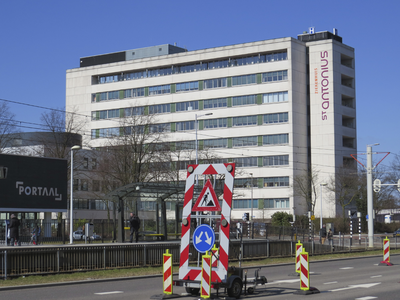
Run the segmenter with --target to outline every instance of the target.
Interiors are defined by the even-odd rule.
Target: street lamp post
[[[251,211],[250,220],[252,223],[253,217],[253,173],[249,173],[251,176]]]
[[[322,204],[323,200],[322,193],[322,189],[323,191],[322,187],[327,185],[327,183],[321,183],[320,186],[321,199],[320,204],[320,230],[322,230],[322,229],[323,225],[323,220],[322,213],[323,215]],[[322,232],[322,231],[321,232],[322,235]],[[321,236],[323,235],[320,236],[323,237]]]
[[[374,233],[373,212],[373,194],[372,173],[373,168],[372,165],[372,146],[379,145],[379,143],[376,143],[371,145],[367,145],[367,200],[368,222],[368,247],[373,248],[374,243],[373,238],[374,240]]]
[[[71,170],[70,175],[71,173],[70,180],[70,203],[70,244],[73,244],[73,151],[76,150],[80,150],[82,146],[76,145],[72,147],[71,148]]]

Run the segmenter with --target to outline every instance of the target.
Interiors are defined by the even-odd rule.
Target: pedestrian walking
[[[321,240],[321,244],[324,244],[326,239],[327,234],[326,229],[326,225],[324,224],[320,231]]]
[[[33,230],[32,233],[34,236],[34,241],[37,246],[39,244],[39,240],[41,232],[41,229],[39,225],[36,225]]]
[[[130,241],[132,244],[133,240],[133,235],[135,232],[135,239],[137,244],[139,236],[140,220],[138,216],[136,216],[133,212],[132,214],[131,212],[129,221],[130,223]]]
[[[10,223],[10,245],[12,246],[16,245],[20,246],[21,244],[21,242],[19,240],[19,232],[20,220],[13,214],[11,214]]]
[[[327,235],[328,237],[329,246],[330,244],[332,247],[333,243],[333,232],[331,230],[330,228]]]

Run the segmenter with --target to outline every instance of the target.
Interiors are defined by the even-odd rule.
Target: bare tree
[[[345,165],[337,169],[336,174],[330,177],[327,187],[327,189],[331,191],[334,196],[331,200],[337,205],[341,207],[343,222],[344,228],[347,221],[346,220],[345,211],[348,206],[355,204],[356,200],[360,195],[360,180],[358,175],[357,170],[354,165],[348,166]]]
[[[38,144],[42,144],[43,148],[32,148],[33,151],[38,151],[37,155],[42,156],[56,158],[65,158],[69,159],[70,148],[75,145],[80,145],[82,141],[81,136],[86,125],[85,118],[75,113],[66,113],[62,109],[58,110],[51,110],[42,114],[41,119],[45,132],[40,132],[35,135]],[[82,160],[77,160],[74,164],[74,168],[78,167],[83,164]],[[60,212],[57,217],[59,221],[63,218]]]
[[[41,115],[41,120],[46,133],[38,135],[39,142],[44,146],[44,151],[43,155],[47,157],[62,158],[66,158],[69,153],[72,146],[77,144],[81,145],[81,138],[78,136],[84,134],[84,129],[87,123],[84,116],[81,116],[75,113],[71,112],[64,113],[64,110],[51,110]]]
[[[12,137],[13,136],[9,135],[17,132],[16,126],[15,115],[10,110],[8,105],[7,102],[1,101],[0,102],[0,153],[2,153],[4,148],[8,145],[12,139]]]
[[[306,203],[308,210],[314,212],[315,207],[315,203],[317,199],[318,194],[317,190],[318,184],[318,177],[319,173],[315,168],[310,170],[304,170],[302,174],[298,175],[293,178],[293,190],[294,196],[298,196],[304,199]]]

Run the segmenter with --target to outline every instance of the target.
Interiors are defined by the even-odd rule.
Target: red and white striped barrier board
[[[212,249],[211,248],[212,254],[212,267],[218,267],[218,249],[214,243],[214,245]]]
[[[163,293],[167,294],[171,294],[173,293],[173,289],[172,262],[172,254],[170,254],[168,249],[167,249],[165,254],[163,254]]]
[[[297,273],[300,273],[301,266],[300,261],[300,255],[303,250],[303,246],[301,242],[300,243],[300,239],[296,245],[296,266],[295,268]]]
[[[209,255],[207,250],[205,255],[202,256],[202,262],[201,283],[201,292],[200,296],[203,298],[210,298],[211,292],[211,255]]]
[[[308,291],[310,288],[309,267],[309,260],[308,253],[304,251],[304,248],[300,255],[301,268],[300,277],[300,289],[303,290]]]
[[[189,267],[189,254],[190,238],[191,216],[193,201],[194,186],[196,176],[209,175],[224,175],[224,179],[223,198],[221,210],[221,219],[219,231],[220,238],[219,257],[219,262],[217,267],[212,269],[212,278],[213,282],[220,282],[227,278],[229,247],[230,218],[231,216],[232,198],[235,168],[235,163],[227,163],[223,164],[207,164],[189,165],[187,171],[187,176],[182,214],[182,227],[180,257],[179,280],[195,280],[200,281],[201,277],[201,268],[197,267]]]

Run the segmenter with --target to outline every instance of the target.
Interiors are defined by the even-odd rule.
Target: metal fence
[[[35,247],[31,246],[13,247],[3,247],[0,251],[0,278],[14,277],[26,275],[41,275],[112,269],[121,268],[128,268],[152,266],[161,266],[166,248],[173,256],[173,263],[179,266],[180,250],[180,242],[157,242],[159,243],[121,244],[103,244],[69,245],[53,247],[47,246]],[[240,256],[242,260],[259,259],[273,257],[286,257],[295,255],[295,246],[297,241],[289,240],[249,239],[247,240],[230,240],[229,261],[237,261]],[[349,251],[347,247],[324,245],[312,242],[304,242],[304,247],[310,255],[326,253],[334,251]],[[198,254],[191,244],[189,259],[190,263],[197,263]]]
[[[237,223],[241,224],[241,231],[243,235],[243,239],[254,239],[263,238],[273,240],[303,240],[308,237],[308,232],[306,229],[280,226],[274,226],[264,223],[258,223],[240,222],[232,221],[231,227],[231,238],[239,238],[240,234],[237,228]],[[46,244],[64,244],[69,242],[69,220],[60,220],[62,221],[53,220],[50,222],[45,222],[42,220],[22,220],[19,230],[20,242],[24,245],[31,243],[31,234],[36,225],[41,228],[39,243]],[[118,225],[112,220],[94,221],[94,232],[101,237],[95,242],[110,242],[115,241],[118,234]],[[141,240],[145,240],[145,234],[156,233],[155,223],[142,221],[140,231]],[[177,231],[172,220],[167,224],[168,240],[179,239],[180,225]],[[0,220],[0,244],[4,244],[6,240],[5,237],[5,220]],[[74,231],[82,228],[85,224],[73,224]],[[129,241],[129,230],[125,229],[124,232],[125,241]],[[74,242],[84,241],[83,238]]]

